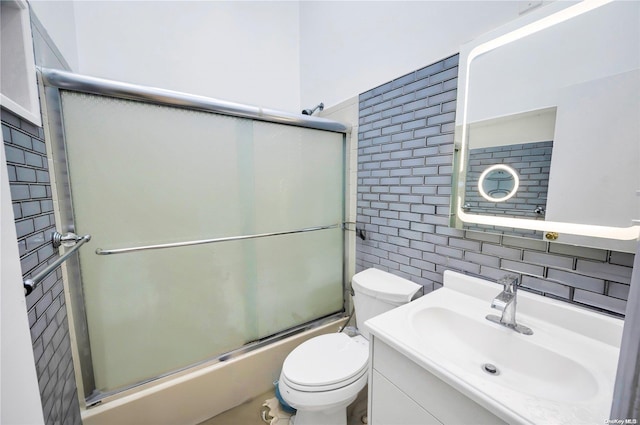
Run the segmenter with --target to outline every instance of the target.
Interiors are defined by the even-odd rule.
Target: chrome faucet
[[[486,319],[493,322],[514,330],[525,335],[530,335],[534,333],[530,328],[516,323],[517,288],[518,284],[518,277],[514,275],[506,275],[496,281],[504,286],[504,290],[494,298],[491,304],[491,308],[494,308],[502,312],[502,316],[492,315],[487,315]]]

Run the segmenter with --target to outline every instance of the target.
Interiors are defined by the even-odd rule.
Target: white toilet
[[[343,333],[328,334],[315,337],[303,343],[293,350],[285,359],[279,381],[279,392],[286,403],[297,409],[294,425],[347,425],[346,410],[366,384],[369,352],[369,332],[362,326],[366,320],[410,301],[421,286],[386,272],[371,268],[354,275],[352,280],[357,326],[361,334],[351,337]]]

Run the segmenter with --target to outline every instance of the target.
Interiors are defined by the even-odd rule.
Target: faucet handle
[[[494,298],[491,303],[491,307],[500,311],[504,311],[511,302],[513,302],[515,294],[513,292],[503,291]]]
[[[505,287],[505,291],[510,292],[515,292],[519,283],[519,275],[508,274],[504,276],[497,280],[497,283],[501,284]]]

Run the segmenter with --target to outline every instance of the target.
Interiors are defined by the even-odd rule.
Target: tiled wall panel
[[[624,315],[634,255],[590,248],[556,244],[530,239],[449,228],[449,199],[452,188],[452,169],[458,56],[455,55],[360,94],[359,117],[357,218],[358,227],[366,230],[367,240],[357,239],[357,272],[370,267],[380,268],[424,285],[425,293],[441,287],[443,270],[449,269],[489,279],[496,279],[508,272],[519,273],[524,289],[617,315]]]
[[[55,224],[47,155],[43,135],[43,131],[2,108],[2,132],[8,167],[13,209],[15,217],[21,266],[24,279],[35,275],[59,256],[51,243],[51,234],[55,229]],[[45,278],[26,299],[37,374],[46,424],[81,424],[69,335],[61,271],[58,269]]]

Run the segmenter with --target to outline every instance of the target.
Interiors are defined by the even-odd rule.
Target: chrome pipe
[[[317,110],[321,111],[322,112],[324,108],[324,103],[321,102],[321,103],[316,106],[312,109],[305,109],[301,112],[304,116],[305,115],[311,116]]]
[[[322,230],[343,227],[343,224],[333,224],[335,225],[320,226],[288,231],[264,233],[258,234],[227,237],[190,241],[151,245],[116,249],[105,250],[100,248],[96,249],[95,253],[98,255],[107,255],[127,253],[150,250],[172,248],[198,245],[222,242],[242,240],[284,235]]]
[[[78,240],[75,245],[56,260],[35,276],[31,278],[24,280],[23,284],[25,291],[25,295],[29,294],[36,288],[39,283],[78,250],[83,244],[91,240],[91,235],[85,235],[77,239]]]

